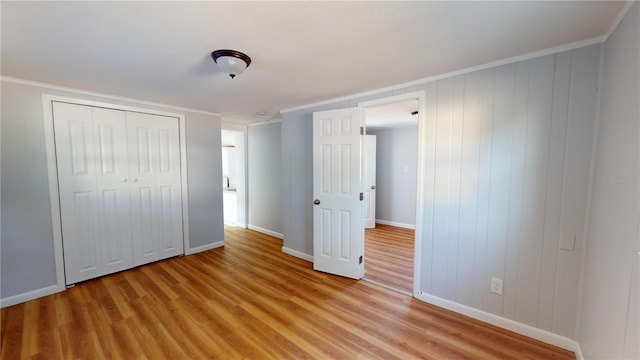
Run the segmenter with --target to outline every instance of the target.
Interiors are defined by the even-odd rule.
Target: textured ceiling
[[[1,6],[1,35],[2,75],[208,111],[246,119],[259,119],[255,112],[268,111],[267,119],[278,117],[279,110],[398,84],[561,45],[603,36],[624,7],[624,2],[556,1],[516,2],[4,2]],[[245,52],[254,59],[249,69],[233,80],[219,71],[210,58],[211,50],[229,48]]]

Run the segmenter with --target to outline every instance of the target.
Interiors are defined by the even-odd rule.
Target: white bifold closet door
[[[71,284],[183,253],[182,236],[180,165],[178,122],[175,118],[57,102],[53,106],[66,283]]]
[[[131,179],[131,211],[134,257],[134,262],[136,266],[181,254],[183,253],[181,189],[179,134],[178,123],[176,118],[138,113],[127,112],[127,132],[129,155],[129,172]]]

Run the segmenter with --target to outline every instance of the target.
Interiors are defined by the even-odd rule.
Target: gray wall
[[[42,106],[42,93],[174,112],[180,111],[99,97],[2,81],[1,137],[1,214],[0,297],[5,298],[55,285],[55,266],[47,169]],[[194,113],[186,113],[186,124],[189,200],[189,216],[190,244],[192,248],[214,242],[223,241],[222,202],[222,188],[210,184],[220,184],[221,172],[220,118]]]
[[[214,116],[195,113],[185,113],[186,127],[187,167],[189,199],[189,235],[190,247],[193,248],[224,240],[222,189],[220,185],[222,176],[222,166],[220,128],[220,119]]]
[[[575,339],[580,272],[595,112],[597,77],[601,47],[596,45],[365,97],[282,113],[283,174],[285,178],[284,246],[312,255],[312,146],[311,119],[314,111],[353,107],[359,102],[420,90],[426,90],[426,139],[425,178],[424,218],[418,220],[424,232],[420,291]],[[490,277],[504,278],[504,296],[495,295],[489,292]],[[577,239],[574,251],[559,250],[560,233]]]
[[[302,110],[298,111],[282,114],[281,130],[282,182],[283,236],[283,246],[309,255],[313,255],[312,224],[312,169],[312,111]]]
[[[376,220],[380,220],[408,225],[415,225],[416,211],[417,167],[417,145],[418,135],[417,126],[392,129],[367,129],[367,135],[376,135]],[[402,171],[406,165],[408,172]]]
[[[281,126],[280,122],[270,123],[270,124],[248,127],[248,172],[249,194],[249,225],[268,230],[279,234],[283,233],[282,202],[282,187]]]
[[[639,106],[640,60],[640,6],[636,3],[627,14],[619,26],[606,43],[598,134],[588,241],[584,279],[583,304],[581,313],[579,340],[586,359],[614,358],[640,359],[640,342],[639,323],[640,317],[638,252],[640,248],[637,224],[639,212],[639,179],[640,111]]]

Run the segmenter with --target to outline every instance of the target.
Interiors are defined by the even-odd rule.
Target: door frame
[[[363,170],[366,168],[370,171],[367,161],[367,155],[370,144],[369,140],[373,139],[374,144],[373,147],[373,151],[374,155],[373,164],[374,171],[370,172],[372,173],[373,181],[369,186],[374,186],[371,188],[367,189],[366,182],[364,178],[366,172],[362,171],[362,190],[364,194],[364,208],[363,210],[364,226],[365,230],[369,228],[367,224],[367,220],[364,216],[365,213],[373,208],[372,214],[373,228],[375,228],[375,211],[376,195],[375,188],[377,181],[376,173],[377,169],[376,161],[377,159],[377,139],[376,135],[372,135],[366,134],[364,139],[363,156],[361,156],[362,166]],[[367,202],[367,190],[369,193],[369,198]],[[365,122],[366,120],[366,114],[365,116]]]
[[[55,141],[54,133],[53,102],[55,101],[73,104],[127,111],[143,113],[177,118],[179,123],[180,156],[182,209],[183,239],[184,254],[188,255],[192,253],[189,246],[188,188],[187,179],[186,136],[185,115],[181,113],[176,113],[144,108],[67,97],[47,94],[42,94],[42,103],[47,164],[52,226],[57,290],[61,291],[65,289],[65,279],[60,204]]]
[[[384,105],[409,100],[418,99],[418,118],[417,171],[416,208],[416,217],[414,245],[414,264],[413,287],[413,296],[418,297],[420,290],[422,261],[422,238],[423,228],[422,221],[424,213],[424,208],[423,201],[425,192],[426,168],[425,164],[426,154],[426,128],[425,99],[426,97],[425,90],[413,92],[366,101],[359,102],[357,106],[363,110],[369,107]]]

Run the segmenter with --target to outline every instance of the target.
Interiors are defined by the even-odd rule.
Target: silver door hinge
[[[363,201],[363,195],[362,191],[359,195],[360,202],[361,201]]]
[[[360,135],[364,135],[365,134],[364,127],[360,127]]]
[[[362,264],[363,262],[363,256],[361,256],[363,255],[359,256],[359,264]]]

